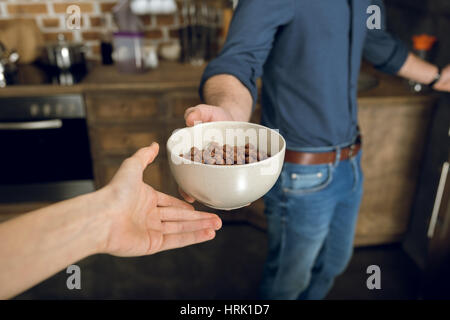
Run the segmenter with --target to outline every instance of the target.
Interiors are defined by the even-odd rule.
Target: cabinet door
[[[110,125],[108,126],[99,126],[91,130],[91,140],[96,149],[95,153],[103,156],[130,155],[137,151],[140,148],[148,146],[153,142],[158,142],[162,147],[162,152],[164,152],[163,148],[165,141],[164,131],[161,126],[135,126],[131,125],[124,126]]]
[[[197,105],[202,103],[199,97],[199,94],[194,90],[195,91],[191,90],[187,91],[181,91],[169,93],[166,97],[168,106],[171,111],[172,118],[180,120],[184,120],[184,114],[186,109]]]
[[[129,94],[88,94],[86,97],[86,102],[88,110],[88,119],[89,123],[108,122],[119,122],[136,121],[140,122],[156,120],[164,116],[160,111],[160,98],[158,94],[150,95],[142,93],[133,94]]]
[[[416,99],[403,102],[385,99],[371,103],[361,103],[359,113],[359,120],[363,136],[362,165],[364,172],[364,193],[358,220],[355,241],[357,245],[368,245],[402,241],[404,237],[410,221],[411,211],[414,200],[428,130],[434,103],[432,99],[424,100]]]

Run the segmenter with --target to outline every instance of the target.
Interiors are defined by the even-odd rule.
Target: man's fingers
[[[159,144],[155,142],[153,142],[149,147],[141,148],[131,157],[139,160],[141,164],[143,169],[144,169],[151,163],[152,163],[158,154],[159,150]]]
[[[202,112],[200,108],[196,107],[192,108],[190,108],[186,110],[185,114],[185,118],[186,124],[188,127],[194,126],[195,123],[199,121],[203,122],[202,116]]]
[[[185,200],[186,201],[190,203],[196,202],[194,198],[190,196],[186,193],[179,187],[178,186],[178,190],[181,195]]]
[[[190,232],[207,229],[211,229],[216,230],[220,229],[222,224],[219,218],[210,218],[208,219],[194,220],[190,221],[170,222],[162,222],[162,230],[163,234],[176,234]]]
[[[450,92],[450,65],[448,65],[442,70],[441,77],[440,81],[439,81],[435,84],[434,89],[439,91]]]
[[[175,207],[184,208],[190,210],[194,210],[193,206],[181,200],[163,193],[157,191],[157,205],[161,207]]]
[[[212,229],[205,229],[203,230],[199,230],[197,231],[178,234],[167,234],[163,235],[163,240],[160,252],[161,251],[166,250],[183,247],[190,245],[207,241],[212,240],[215,236],[215,231]]]
[[[189,108],[185,111],[185,117],[186,125],[188,126],[192,126],[196,124],[196,122],[210,122],[212,118],[213,114],[213,107],[205,105],[201,105]]]
[[[212,218],[221,219],[216,215],[211,213],[191,210],[189,209],[183,209],[175,207],[161,207],[158,208],[160,215],[161,221],[182,221],[195,220]]]
[[[186,120],[190,113],[191,113],[195,110],[196,110],[197,107],[190,107],[186,109],[184,115],[184,119]]]

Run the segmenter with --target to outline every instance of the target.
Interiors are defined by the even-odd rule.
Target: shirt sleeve
[[[376,5],[380,7],[381,11],[381,29],[368,29],[367,35],[365,41],[363,54],[365,59],[372,63],[378,70],[391,74],[396,74],[402,67],[408,57],[409,51],[406,45],[400,40],[386,31],[386,12],[384,4],[382,0],[372,0],[372,5]]]
[[[208,64],[202,77],[199,90],[200,96],[203,101],[203,87],[205,83],[210,77],[220,74],[227,74],[235,76],[250,92],[253,99],[253,107],[257,100],[257,88],[256,81],[262,74],[263,66],[271,50],[275,35],[279,27],[288,23],[293,17],[293,0],[240,0],[234,12],[225,44],[219,55]]]

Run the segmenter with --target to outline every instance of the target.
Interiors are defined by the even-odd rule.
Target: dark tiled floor
[[[104,255],[92,256],[78,263],[82,271],[81,290],[67,290],[66,285],[67,274],[63,271],[16,298],[21,299],[72,299],[77,298],[86,299],[95,298],[118,299],[254,299],[258,297],[258,286],[265,257],[267,244],[265,232],[246,224],[226,223],[214,241],[185,248],[161,253],[152,256],[136,258],[120,258]],[[417,299],[418,271],[410,260],[397,245],[356,249],[354,256],[345,274],[338,278],[329,296],[330,299]],[[379,265],[382,273],[382,289],[373,291],[366,289],[366,267],[373,264]]]

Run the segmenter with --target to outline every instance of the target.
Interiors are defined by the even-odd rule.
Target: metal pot
[[[83,44],[71,43],[65,40],[64,35],[60,34],[58,36],[58,42],[54,44],[50,44],[46,46],[48,64],[61,70],[67,70],[71,69],[76,66],[85,65],[85,47]]]

